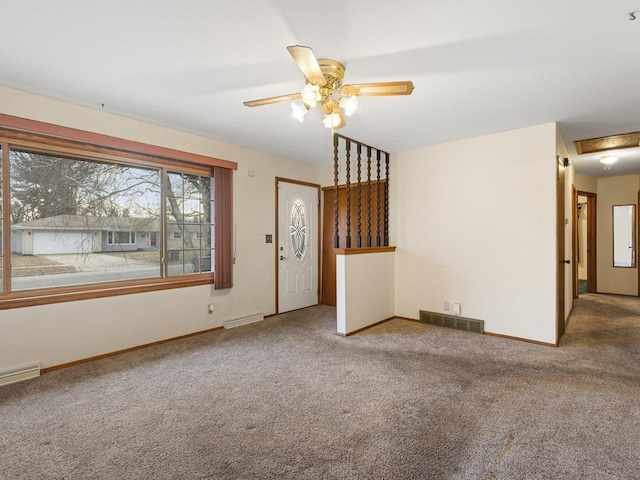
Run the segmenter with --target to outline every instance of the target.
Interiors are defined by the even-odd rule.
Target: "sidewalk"
[[[79,272],[90,272],[120,269],[129,269],[136,266],[149,266],[152,262],[136,260],[109,255],[96,253],[89,253],[85,254],[69,254],[39,255],[42,257],[60,264],[73,267]]]

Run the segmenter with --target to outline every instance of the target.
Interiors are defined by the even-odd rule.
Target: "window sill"
[[[214,279],[214,273],[193,275],[164,279],[145,280],[126,282],[118,282],[60,288],[48,290],[44,289],[16,292],[3,296],[0,300],[0,310],[58,303],[139,293],[203,285],[209,284],[213,285]]]

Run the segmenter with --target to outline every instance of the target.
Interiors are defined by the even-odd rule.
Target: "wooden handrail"
[[[382,253],[395,252],[396,248],[395,246],[386,246],[382,247],[372,247],[354,248],[346,249],[348,248],[339,249],[335,249],[336,255],[346,255],[361,254]]]

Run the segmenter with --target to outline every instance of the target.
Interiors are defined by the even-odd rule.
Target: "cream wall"
[[[275,176],[320,183],[320,167],[129,119],[0,86],[0,113],[22,117],[238,162],[238,169],[234,176],[234,219],[237,226],[234,286],[231,290],[215,291],[209,286],[202,286],[0,311],[0,371],[36,361],[44,368],[160,340],[220,326],[226,318],[250,312],[260,311],[267,315],[275,312],[275,265],[274,244],[265,244],[265,234],[275,234]],[[208,303],[215,303],[215,313],[207,314]],[[248,171],[255,171],[255,176],[249,178]]]
[[[341,334],[348,334],[392,317],[395,315],[394,268],[394,252],[336,255],[337,293],[337,332]]]
[[[393,154],[391,176],[391,244],[397,246],[395,275],[396,315],[417,319],[420,309],[443,312],[443,301],[462,303],[462,316],[485,320],[485,331],[555,344],[556,302],[556,125],[552,123]]]
[[[640,185],[640,177],[636,175],[597,178],[597,278],[598,292],[629,295],[638,295],[638,268],[631,268],[613,267],[612,205],[637,204],[638,192]]]
[[[575,173],[574,182],[577,190],[592,193],[596,193],[598,186],[598,178],[578,173]]]

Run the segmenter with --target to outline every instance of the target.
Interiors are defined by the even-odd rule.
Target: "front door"
[[[281,313],[318,304],[318,279],[319,269],[318,240],[318,221],[319,187],[310,185],[277,180],[278,194],[278,228],[277,251],[278,277],[278,312]]]

